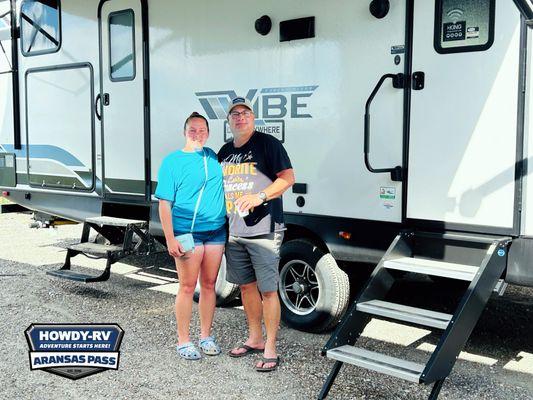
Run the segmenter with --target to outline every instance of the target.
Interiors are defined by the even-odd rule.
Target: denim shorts
[[[224,245],[227,240],[227,232],[226,225],[223,226],[215,230],[200,232],[193,232],[194,242],[195,246],[208,245]],[[174,232],[175,236],[189,232]]]

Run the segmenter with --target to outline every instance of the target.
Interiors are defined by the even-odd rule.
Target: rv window
[[[494,37],[495,0],[472,0],[468,1],[460,0],[437,0],[436,4],[434,38],[434,47],[437,52],[443,54],[460,52],[479,51],[483,51],[489,49],[492,45]]]
[[[59,0],[24,0],[21,6],[20,14],[21,38],[21,51],[24,56],[30,56],[55,52],[59,50],[61,41],[60,16],[60,5]]]
[[[109,14],[110,68],[110,79],[113,81],[118,81],[133,80],[135,77],[135,54],[134,15],[133,10],[129,9]]]

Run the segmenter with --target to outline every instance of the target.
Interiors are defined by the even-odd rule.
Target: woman
[[[220,349],[211,333],[212,323],[215,309],[216,297],[214,288],[226,240],[226,214],[222,178],[222,171],[215,152],[203,146],[209,137],[209,128],[207,119],[198,113],[192,113],[184,123],[184,133],[186,141],[184,148],[168,155],[161,164],[155,196],[159,199],[159,213],[169,254],[174,257],[179,281],[179,289],[176,297],[175,306],[178,339],[177,350],[180,357],[190,360],[201,359],[200,349],[206,355],[220,355]],[[200,296],[199,307],[201,332],[197,348],[191,340],[189,332],[193,297],[198,278],[200,278]],[[195,248],[189,252],[187,240],[181,237],[181,243],[176,237],[192,233]]]

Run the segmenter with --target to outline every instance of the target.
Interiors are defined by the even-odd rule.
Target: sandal
[[[203,339],[200,339],[198,343],[200,348],[204,354],[211,356],[215,356],[220,354],[221,350],[217,343],[216,343],[214,337],[210,336]]]
[[[240,346],[229,351],[228,354],[231,357],[236,358],[243,357],[250,354],[256,353],[260,353],[264,351],[264,349],[256,348],[255,348],[245,344]],[[235,353],[234,350],[241,350],[239,349],[244,349],[245,351],[239,353]]]
[[[262,366],[256,366],[256,371],[261,372],[270,372],[276,370],[279,365],[280,365],[281,361],[280,357],[279,356],[275,358],[269,358],[261,357]],[[265,363],[266,365],[268,363],[274,363],[274,365],[270,367],[264,367]]]
[[[196,348],[192,342],[188,342],[184,344],[176,346],[176,350],[179,356],[184,359],[189,360],[197,360],[201,359],[201,355],[197,348]]]

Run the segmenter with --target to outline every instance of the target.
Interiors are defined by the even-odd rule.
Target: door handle
[[[110,102],[109,94],[104,92],[103,96],[100,94],[97,95],[95,101],[94,108],[95,106],[95,113],[99,121],[100,120],[101,122],[101,112],[102,110],[101,105],[105,106],[109,106]]]
[[[101,121],[101,115],[99,111],[100,110],[99,105],[101,99],[101,95],[99,93],[96,97],[94,106],[95,108],[95,113],[98,120]]]
[[[391,79],[393,83],[393,87],[400,89],[405,87],[405,80],[403,74],[385,74],[380,79],[366,102],[364,120],[364,159],[366,168],[373,173],[390,173],[391,179],[393,181],[403,181],[403,169],[400,165],[392,168],[373,168],[369,161],[370,143],[370,106],[380,88],[386,79]]]

